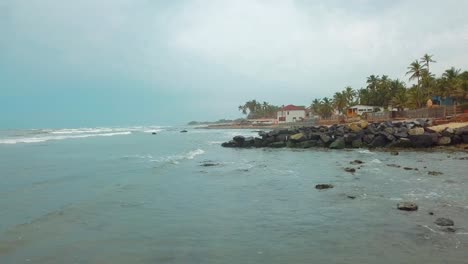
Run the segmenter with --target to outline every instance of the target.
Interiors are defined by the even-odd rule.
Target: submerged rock
[[[352,168],[345,168],[344,170],[347,172],[353,173],[356,172],[356,169]]]
[[[353,160],[355,161],[351,161],[350,164],[354,165],[363,164],[364,162],[360,160]]]
[[[320,190],[333,188],[335,187],[331,184],[317,184],[315,187],[315,188]]]
[[[402,202],[397,204],[397,208],[400,210],[407,211],[414,211],[418,210],[418,205],[412,202]]]
[[[454,226],[454,221],[450,219],[446,218],[439,218],[434,222],[436,225],[443,226]]]
[[[185,130],[181,130],[183,131],[180,131],[180,133],[187,133],[189,131]]]
[[[443,174],[442,172],[433,171],[429,171],[428,174],[434,176],[444,175]]]
[[[393,155],[399,155],[399,152],[397,151],[391,151],[390,154]]]

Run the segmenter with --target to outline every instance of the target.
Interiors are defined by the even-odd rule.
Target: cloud
[[[438,62],[432,68],[437,75],[450,66],[468,69],[468,19],[464,11],[468,9],[468,2],[451,0],[442,2],[434,0],[394,1],[348,0],[313,1],[299,0],[189,0],[167,1],[127,0],[34,0],[24,1],[6,0],[0,2],[0,68],[13,72],[18,67],[17,75],[26,78],[35,75],[45,81],[60,78],[95,80],[92,89],[116,89],[113,82],[135,83],[131,90],[152,89],[159,97],[176,102],[182,100],[189,110],[199,105],[211,105],[214,111],[231,116],[236,114],[236,105],[245,100],[255,98],[279,104],[291,103],[306,104],[316,97],[328,96],[348,85],[358,89],[364,85],[366,76],[373,74],[387,74],[394,78],[407,79],[405,75],[407,64],[427,53],[434,54]],[[28,89],[46,89],[45,86],[30,85]]]

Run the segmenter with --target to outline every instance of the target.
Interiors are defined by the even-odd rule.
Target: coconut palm
[[[430,63],[436,63],[436,61],[432,59],[434,55],[430,55],[426,53],[426,54],[422,55],[424,56],[422,58],[421,56],[420,63],[422,63],[422,65],[426,67],[427,71],[430,72],[430,66],[429,68]]]
[[[336,92],[333,97],[333,105],[340,113],[344,113],[344,111],[348,105],[348,100],[345,93],[343,92]]]

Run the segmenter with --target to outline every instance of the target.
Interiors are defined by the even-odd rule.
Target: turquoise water
[[[2,131],[0,137],[0,263],[468,263],[468,179],[466,153],[402,152],[397,157],[385,152],[270,149],[224,149],[219,144],[238,134],[255,134],[250,131],[189,129],[189,133],[178,133],[182,128],[160,127],[131,127],[90,129]],[[456,232],[446,232],[433,223],[437,217],[448,217],[455,221]],[[419,206],[418,212],[403,212],[396,209],[398,201],[415,201]],[[348,163],[357,158],[365,162],[354,175],[343,171],[345,167],[359,167]],[[320,191],[313,187],[320,183],[332,183],[336,188]],[[394,164],[420,169],[414,172],[386,165]],[[442,171],[444,175],[430,176],[427,171]],[[218,166],[204,167],[203,163],[214,163]]]

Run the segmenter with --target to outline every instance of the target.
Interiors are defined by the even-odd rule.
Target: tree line
[[[451,97],[460,102],[463,102],[468,94],[468,71],[462,71],[453,67],[444,71],[439,77],[435,76],[430,70],[431,65],[436,62],[433,55],[425,54],[418,60],[411,62],[407,69],[408,82],[415,82],[409,87],[404,81],[397,79],[393,79],[386,75],[371,75],[366,78],[366,86],[356,90],[349,86],[345,87],[342,91],[336,93],[331,97],[325,97],[321,99],[314,99],[311,104],[311,109],[313,113],[324,118],[332,116],[336,110],[341,114],[345,114],[347,108],[358,104],[382,107],[386,110],[389,106],[402,110],[405,108],[420,108],[424,106],[428,100],[435,96],[446,97]],[[275,118],[277,112],[281,107],[273,105],[267,102],[260,102],[256,100],[251,100],[237,108],[250,119],[257,118]]]
[[[345,87],[343,91],[335,93],[332,98],[326,97],[319,99],[314,99],[311,104],[311,108],[314,113],[325,118],[331,116],[335,109],[341,114],[345,113],[347,108],[358,104],[376,106],[382,107],[386,109],[390,106],[401,110],[405,108],[420,108],[425,106],[427,100],[435,96],[446,97],[451,97],[460,102],[463,102],[468,94],[468,71],[462,71],[453,67],[444,71],[441,76],[438,77],[430,71],[430,66],[436,62],[433,55],[426,54],[418,60],[413,61],[407,68],[408,81],[416,81],[411,86],[407,86],[406,83],[398,79],[392,79],[387,75],[370,75],[366,80],[366,87],[356,90],[349,86]]]

